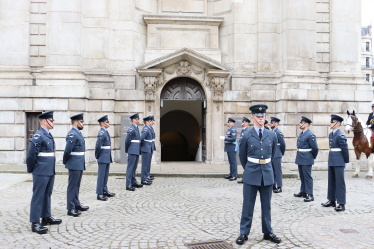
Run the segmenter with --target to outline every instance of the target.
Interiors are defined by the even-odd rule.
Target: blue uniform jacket
[[[260,139],[254,127],[247,132],[245,132],[241,142],[239,146],[239,154],[242,165],[245,164],[245,169],[243,175],[243,183],[256,186],[261,186],[261,182],[264,181],[264,186],[274,185],[274,174],[272,164],[271,162],[265,164],[261,164],[250,162],[246,159],[249,157],[257,159],[266,159],[271,158],[273,161],[276,151],[277,143],[278,143],[276,135],[274,132],[266,129],[265,128],[263,132],[262,139]]]
[[[54,156],[50,157],[38,156],[39,152],[55,152],[55,143],[52,135],[42,128],[40,128],[34,135],[30,141],[30,146],[27,155],[26,164],[27,162],[27,172],[32,173],[36,175],[46,176],[50,176],[55,175],[55,164],[56,160]]]
[[[111,146],[111,139],[109,134],[107,130],[103,128],[102,127],[98,133],[98,136],[95,147],[95,159],[96,157],[98,163],[103,163],[107,164],[112,163],[111,150],[112,149],[103,149],[100,147],[105,146]]]
[[[127,134],[127,136],[125,142],[125,152],[129,154],[135,155],[139,155],[141,154],[140,147],[141,147],[139,142],[131,142],[131,140],[136,140],[140,141],[140,136],[138,127],[136,125],[132,124],[132,126],[128,129]]]
[[[298,151],[296,157],[295,163],[298,165],[313,165],[316,158],[318,154],[318,147],[316,139],[316,137],[309,129],[299,135],[297,142],[297,148],[300,149],[312,149],[312,151],[306,152],[302,152]]]
[[[278,144],[275,156],[274,158],[279,158],[283,157],[286,149],[286,146],[283,133],[277,128],[273,131],[276,133],[278,141]]]
[[[152,150],[153,144],[153,139],[152,132],[149,126],[145,125],[142,130],[142,133],[140,138],[141,142],[141,152],[151,153],[154,151]]]
[[[237,132],[235,127],[233,126],[231,127],[230,127],[226,133],[225,140],[224,152],[235,152],[236,144]]]
[[[155,134],[154,130],[152,126],[150,126],[151,131],[152,133],[152,137],[153,141],[152,146],[153,149],[151,150],[155,151],[156,150],[155,141]]]
[[[329,141],[330,148],[339,148],[342,150],[340,151],[329,151],[328,166],[345,166],[345,163],[349,163],[349,153],[348,148],[347,139],[343,132],[340,129],[336,131],[334,135],[333,135],[332,131],[329,135]]]
[[[73,128],[72,128],[66,137],[66,145],[65,150],[63,156],[63,164],[65,164],[65,168],[73,170],[85,170],[85,156],[83,155],[71,155],[71,152],[85,152],[85,141],[83,136],[77,129]]]

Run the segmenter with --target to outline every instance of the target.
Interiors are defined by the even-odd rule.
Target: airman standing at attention
[[[153,141],[152,146],[152,155],[153,157],[153,152],[156,151],[155,140],[156,135],[155,134],[153,127],[154,123],[155,125],[155,119],[153,115],[152,117],[151,115],[152,119],[150,123],[150,127],[152,134],[152,138],[153,136],[152,141]],[[152,175],[150,175],[150,170],[151,164],[149,167],[148,175],[147,179],[152,181],[154,180],[154,176]]]
[[[264,127],[264,123],[266,116],[267,105],[260,104],[249,107],[252,114],[251,118],[254,123],[253,129],[245,133],[240,144],[240,151],[246,151],[247,153],[240,153],[241,161],[247,160],[243,177],[243,205],[240,226],[240,235],[235,242],[240,245],[244,244],[250,232],[253,219],[254,208],[256,200],[257,193],[260,192],[261,208],[262,230],[264,235],[263,239],[276,243],[280,243],[281,239],[274,234],[271,225],[271,207],[272,187],[274,183],[274,174],[272,164],[276,151],[278,142],[276,135],[273,131],[268,130]]]
[[[279,119],[275,117],[271,117],[271,126],[272,130],[276,133],[278,141],[278,144],[276,153],[273,162],[272,161],[274,171],[275,181],[274,185],[273,186],[273,192],[276,193],[281,193],[283,184],[282,182],[283,178],[281,163],[285,152],[286,146],[284,138],[282,131],[280,131],[278,127],[279,125],[280,119]]]
[[[243,137],[245,132],[249,131],[248,124],[249,126],[250,120],[248,118],[244,117],[243,118],[242,122],[241,126],[242,124],[241,136],[239,140],[239,146],[241,142],[241,140]],[[246,159],[245,161],[241,161],[241,166],[242,164],[243,169],[245,169],[245,165],[247,161]],[[237,181],[238,184],[243,184],[243,180],[238,180],[240,181]],[[241,158],[240,155],[240,149],[239,152],[239,159]],[[247,153],[245,152],[244,152],[242,153]]]
[[[139,121],[139,114],[137,113],[130,117],[132,122],[132,126],[128,129],[125,144],[125,151],[128,155],[128,163],[126,173],[126,190],[131,191],[135,191],[135,188],[142,188],[143,186],[142,184],[138,184],[135,176],[136,170],[141,152],[140,147],[141,149],[140,143],[141,143],[140,139],[140,135],[138,127]]]
[[[331,116],[330,128],[333,130],[329,135],[330,145],[329,157],[328,162],[328,192],[327,196],[328,202],[320,204],[324,207],[335,207],[335,211],[344,211],[346,202],[346,189],[344,177],[344,170],[349,162],[349,154],[347,140],[343,132],[339,129],[342,122],[343,122],[343,118],[337,115],[333,114]],[[337,201],[338,205],[336,208],[336,202]]]
[[[151,116],[146,116],[148,117],[143,118],[144,124],[140,138],[141,144],[142,163],[141,176],[141,184],[146,185],[151,185],[152,181],[148,179],[148,174],[151,162],[152,157],[153,141],[153,136],[152,131],[150,127],[150,125],[152,118]]]
[[[30,141],[30,146],[27,155],[26,164],[27,162],[27,172],[32,173],[33,181],[33,193],[30,206],[30,213],[31,231],[40,234],[44,234],[48,232],[48,228],[44,227],[46,225],[52,225],[59,224],[63,221],[60,219],[54,219],[51,215],[51,196],[53,189],[55,174],[55,143],[50,130],[54,128],[53,111],[49,111],[38,115],[41,128],[36,132]]]
[[[109,128],[110,124],[109,125],[108,115],[104,115],[106,116],[101,117],[98,121],[101,127],[100,131],[98,133],[98,137],[96,142],[95,151],[95,157],[98,163],[98,172],[96,193],[97,195],[97,200],[106,201],[110,197],[115,196],[115,193],[109,192],[107,185],[109,173],[110,163],[112,163],[111,148],[111,142],[110,135],[107,129]]]
[[[69,171],[69,177],[67,191],[67,205],[68,215],[76,217],[82,213],[79,211],[86,211],[90,208],[87,206],[82,206],[79,200],[79,193],[83,171],[85,170],[85,141],[83,136],[80,131],[83,130],[84,124],[83,113],[70,117],[73,126],[72,128],[66,137],[66,145],[65,150],[63,156],[63,163]]]
[[[220,136],[220,140],[221,139],[225,141],[225,145],[224,150],[227,154],[230,166],[230,171],[229,175],[224,177],[226,179],[230,179],[228,180],[233,181],[237,179],[237,169],[236,154],[238,147],[236,140],[237,136],[237,131],[235,127],[234,126],[235,120],[231,118],[228,118],[227,126],[229,127],[228,131],[226,132],[226,136]]]
[[[312,166],[318,154],[318,147],[315,135],[309,130],[309,126],[312,122],[311,120],[303,116],[300,123],[300,128],[302,131],[299,135],[297,142],[297,153],[295,162],[298,166],[301,183],[300,193],[294,194],[295,197],[301,197],[305,198],[303,202],[309,202],[314,201],[313,192],[313,179],[311,175],[312,170]]]

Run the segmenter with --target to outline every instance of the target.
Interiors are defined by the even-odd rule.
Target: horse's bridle
[[[357,125],[357,120],[355,116],[351,115],[349,115],[354,123],[351,124],[353,125],[347,124],[347,125],[351,126],[353,132],[357,132],[364,131],[364,128],[359,129],[355,128],[356,123]],[[364,135],[363,133],[363,137],[358,144],[354,145],[356,144],[353,144],[354,147],[358,147],[358,146],[366,137],[365,133]],[[351,118],[354,117],[355,117],[355,119]]]

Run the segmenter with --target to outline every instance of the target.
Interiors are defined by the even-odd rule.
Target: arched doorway
[[[190,78],[184,77],[180,77],[172,80],[165,85],[161,92],[160,127],[161,157],[161,161],[205,161],[206,155],[206,129],[205,127],[206,103],[204,90],[198,82]]]

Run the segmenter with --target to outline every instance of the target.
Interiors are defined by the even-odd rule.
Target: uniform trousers
[[[328,192],[327,199],[330,201],[337,201],[338,204],[346,204],[346,189],[344,177],[344,166],[329,166],[328,169]]]
[[[128,154],[128,163],[126,173],[126,186],[130,186],[137,183],[135,176],[136,171],[139,159],[139,155]]]
[[[36,175],[33,174],[33,193],[30,206],[30,222],[36,223],[40,223],[40,218],[44,218],[51,217],[51,196],[53,189],[54,181],[55,177],[54,175],[50,176],[46,176]]]
[[[274,186],[277,187],[282,187],[283,185],[283,176],[282,172],[281,163],[282,158],[281,157],[279,158],[274,158],[272,162],[274,173],[274,177],[275,181]]]
[[[147,177],[149,176],[150,166],[151,165],[152,153],[150,153],[142,152],[142,160],[141,177],[141,181],[147,181]]]
[[[261,186],[250,185],[243,183],[243,204],[241,220],[240,227],[240,234],[248,235],[250,233],[253,216],[254,209],[257,193],[258,191],[260,194],[261,206],[262,228],[262,233],[267,234],[272,234],[273,232],[271,225],[271,205],[272,189],[272,185],[264,186],[264,181],[262,180]]]
[[[108,180],[109,171],[110,165],[109,163],[98,163],[98,172],[97,183],[96,194],[101,195],[103,195],[104,192],[108,192],[107,184]]]
[[[69,175],[67,193],[67,210],[75,209],[76,207],[81,205],[79,199],[79,193],[81,182],[83,171],[84,170],[73,170],[69,169]]]
[[[234,152],[227,152],[228,159],[230,166],[230,173],[229,175],[233,177],[237,177],[237,166],[236,155],[236,151],[232,151]]]
[[[298,167],[301,183],[300,191],[301,193],[305,193],[311,195],[313,195],[313,179],[311,175],[312,167],[311,165],[298,165]]]

